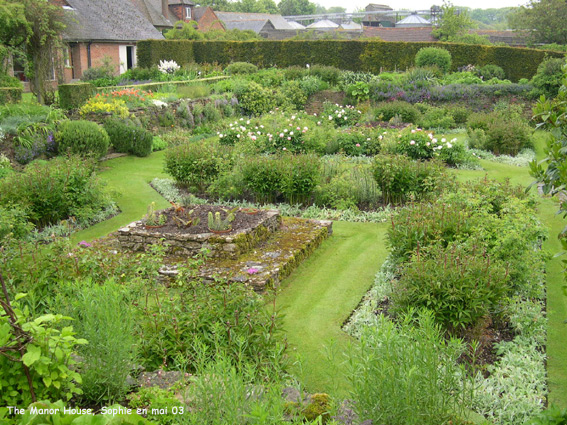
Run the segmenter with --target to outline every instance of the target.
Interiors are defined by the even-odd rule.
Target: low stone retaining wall
[[[144,251],[152,244],[163,243],[166,247],[166,253],[178,256],[193,256],[197,254],[204,248],[208,249],[210,257],[223,257],[235,259],[254,248],[255,246],[269,238],[272,233],[279,229],[281,222],[281,217],[278,210],[268,210],[266,216],[253,228],[244,229],[226,234],[205,233],[197,234],[163,233],[156,229],[146,229],[141,221],[134,222],[118,230],[118,240],[122,249],[133,251]]]

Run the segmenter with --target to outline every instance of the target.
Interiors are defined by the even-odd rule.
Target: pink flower
[[[83,240],[84,241],[82,241],[77,244],[82,247],[90,247],[93,245],[89,243]]]
[[[283,150],[286,151],[287,149],[288,148],[284,147]]]
[[[356,147],[360,147],[360,144],[358,143],[357,142]]]
[[[258,269],[254,268],[249,268],[247,271],[247,273],[251,275],[254,274],[258,273],[259,271]]]
[[[415,145],[416,142],[413,140],[411,140],[410,143],[410,145]]]

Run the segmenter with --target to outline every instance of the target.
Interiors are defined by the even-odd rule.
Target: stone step
[[[280,228],[271,235],[269,239],[261,243],[257,247],[235,259],[212,258],[200,269],[199,274],[201,278],[211,281],[216,278],[225,279],[230,282],[242,283],[251,287],[257,292],[262,293],[269,289],[278,287],[280,282],[287,276],[319,246],[332,232],[332,221],[324,221],[284,217]]]

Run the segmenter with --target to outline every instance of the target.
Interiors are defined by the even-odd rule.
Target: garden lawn
[[[373,282],[375,274],[386,257],[385,236],[388,224],[333,222],[333,235],[327,240],[287,279],[283,282],[281,291],[277,297],[277,304],[284,312],[284,330],[291,348],[291,353],[298,353],[302,365],[296,364],[293,369],[309,392],[326,392],[338,397],[348,396],[349,383],[342,371],[343,354],[354,340],[341,330],[342,325],[356,307]],[[327,351],[333,345],[333,358],[328,358]]]
[[[75,242],[88,241],[105,236],[123,226],[140,219],[145,215],[149,204],[154,201],[159,209],[167,208],[170,204],[148,184],[155,177],[166,177],[163,171],[164,151],[152,153],[149,157],[142,158],[131,156],[122,157],[103,162],[100,166],[101,170],[99,174],[102,181],[106,182],[110,190],[114,192],[113,197],[116,201],[121,211],[117,216],[74,234],[71,239]]]

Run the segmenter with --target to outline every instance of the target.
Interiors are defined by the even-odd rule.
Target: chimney
[[[169,18],[169,12],[168,14],[169,8],[169,1],[167,0],[161,0],[162,8],[162,12],[163,16],[167,19]]]

